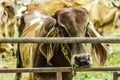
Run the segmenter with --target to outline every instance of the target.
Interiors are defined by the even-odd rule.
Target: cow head
[[[59,27],[61,27],[64,34],[64,37],[86,37],[84,36],[89,35],[89,37],[98,37],[95,34],[94,30],[91,27],[90,22],[88,17],[88,13],[86,9],[82,8],[78,8],[68,7],[69,8],[65,8],[57,11],[56,12],[54,15],[54,16],[56,19]],[[82,43],[78,43],[76,44],[72,44],[70,45],[68,50],[70,50],[71,55],[71,59],[72,65],[74,65],[78,67],[89,65],[91,61],[90,62],[90,57],[88,53],[87,52],[86,45]],[[107,57],[107,53],[105,48],[104,47],[101,43],[93,43],[91,44],[92,46],[91,55],[92,55],[98,64],[100,66],[104,65],[105,62]],[[68,46],[65,47],[68,48]]]
[[[96,37],[94,31],[88,25],[89,20],[87,10],[83,8],[79,8],[67,7],[68,8],[61,9],[55,12],[53,16],[56,20],[56,25],[54,20],[51,18],[46,18],[43,24],[44,24],[43,30],[40,31],[45,31],[40,33],[42,34],[47,34],[47,37],[85,37],[86,35],[86,34],[90,36],[88,37]],[[71,65],[75,66],[76,67],[82,67],[89,66],[91,61],[90,62],[90,57],[88,53],[87,54],[86,44],[80,43],[74,43],[72,44],[61,44],[61,48],[60,48],[62,52]],[[102,66],[105,63],[106,59],[107,56],[106,51],[102,44],[98,43],[99,44],[93,43],[92,46],[91,54],[94,58],[97,61],[98,65]],[[47,61],[47,63],[51,65],[50,61],[54,55],[54,51],[52,50],[55,50],[53,45],[51,44],[42,44],[39,49],[40,49],[41,53],[46,57]],[[88,27],[89,30],[87,30],[87,25]],[[51,26],[56,26],[52,28]],[[69,56],[67,55],[70,54]],[[59,36],[58,34],[59,32]]]
[[[29,13],[25,15],[24,16],[24,20],[25,24],[22,30],[21,31],[22,35],[19,36],[30,36],[45,37],[85,37],[86,35],[85,36],[86,32],[91,38],[91,36],[93,37],[94,36],[93,31],[91,28],[88,28],[89,30],[89,34],[87,28],[88,24],[89,20],[87,10],[83,8],[79,8],[67,7],[68,8],[61,9],[55,12],[52,17],[50,15],[37,11],[37,13],[36,15],[36,10]],[[39,46],[39,50],[41,54],[45,57],[48,65],[52,65],[52,63],[51,61],[54,56],[55,53],[60,53],[61,55],[61,51],[63,53],[65,58],[66,58],[71,65],[78,67],[89,66],[90,64],[90,57],[88,53],[87,52],[86,45],[83,43],[59,44],[42,43],[37,46]],[[93,55],[99,64],[99,65],[103,65],[106,59],[106,56],[105,51],[101,44],[94,44],[92,45],[93,49],[92,51]],[[31,33],[29,30],[29,29],[33,31]],[[25,34],[27,33],[25,32],[30,32],[30,35],[29,33]],[[38,13],[40,15],[37,15]],[[30,17],[27,17],[28,16]]]
[[[13,1],[9,0],[3,0],[1,3],[4,8],[4,9],[8,14],[10,16],[14,16],[15,14],[15,3]]]
[[[86,29],[89,21],[88,16],[88,14],[86,10],[82,8],[79,9],[71,7],[67,7],[69,8],[66,8],[56,11],[54,15],[54,19],[55,17],[57,21],[59,27],[62,28],[64,35],[63,33],[64,37],[85,37]],[[76,43],[72,44],[69,44],[71,45],[67,47],[69,48],[71,55],[71,64],[77,67],[88,66],[90,63],[90,56],[87,54],[86,45],[81,43]]]

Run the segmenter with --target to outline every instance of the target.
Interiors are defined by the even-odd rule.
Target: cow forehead
[[[73,8],[73,7],[64,8],[64,9],[59,10],[55,13],[55,17],[58,19],[58,23],[60,23],[61,24],[61,20],[63,23],[65,23],[71,20],[73,22],[75,23],[81,24],[81,22],[84,22],[86,26],[86,23],[88,23],[89,19],[87,10],[83,8],[79,8],[79,9],[78,8]],[[70,20],[68,20],[68,18],[70,18]],[[75,18],[73,19],[73,18]],[[66,18],[67,18],[67,19]],[[75,19],[76,19],[76,20]],[[63,21],[62,20],[63,20]],[[75,20],[75,21],[74,21]],[[83,23],[82,24],[83,24]]]
[[[81,12],[79,11],[87,13],[87,10],[84,8],[79,8],[67,7],[68,8],[64,8],[60,10],[64,12],[62,13],[67,12],[74,12],[78,11]]]
[[[75,37],[79,36],[83,36],[86,30],[86,27],[88,23],[89,19],[87,11],[85,9],[81,8],[67,7],[69,8],[66,8],[59,10],[55,13],[55,17],[57,20],[59,25],[63,27],[66,31],[68,35],[73,37],[74,35],[74,37],[77,36]]]

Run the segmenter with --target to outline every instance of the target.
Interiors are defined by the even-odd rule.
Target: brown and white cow
[[[21,19],[21,24],[19,28],[20,37],[52,37],[50,38],[57,37],[85,37],[86,34],[91,37],[92,37],[94,33],[92,30],[93,29],[88,28],[89,29],[87,32],[87,27],[89,22],[89,19],[87,10],[83,8],[79,8],[67,7],[68,8],[64,8],[57,11],[51,16],[47,14],[37,10],[33,10],[29,12],[24,14]],[[86,45],[82,43],[66,44],[59,44],[51,43],[53,44],[45,43],[39,43],[34,44],[30,43],[20,43],[18,44],[17,57],[17,68],[28,67],[30,68],[35,67],[68,67],[72,66],[79,67],[89,66],[90,64],[90,60],[89,55],[86,48]],[[98,63],[99,65],[103,65],[105,62],[107,56],[106,51],[102,45],[100,44],[92,44],[92,54]],[[56,80],[56,73],[31,73],[29,77],[30,77],[29,80]],[[63,72],[62,76],[62,80],[72,80],[72,73],[70,72]],[[17,73],[16,76],[16,80],[20,80],[21,76],[21,73]]]

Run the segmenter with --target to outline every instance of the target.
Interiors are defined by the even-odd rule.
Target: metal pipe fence
[[[92,37],[93,38],[85,37],[73,37],[63,38],[59,37],[61,38],[45,37],[28,37],[24,38],[0,38],[0,43],[120,43],[120,38],[116,37],[104,37],[100,38]],[[70,67],[48,67],[44,68],[2,68],[0,69],[0,73],[18,73],[22,72],[20,73],[31,72],[40,72],[38,73],[47,72],[56,72],[57,74],[57,80],[62,80],[62,72],[71,72],[72,70],[72,68]],[[120,66],[110,66],[112,67],[108,66],[102,66],[104,67],[99,67],[83,68],[79,68],[75,70],[77,71],[81,71],[79,72],[84,71],[120,71]],[[114,73],[113,77],[115,77],[112,79],[117,80],[118,80],[118,76],[120,76],[116,74],[118,73]]]
[[[30,72],[41,73],[54,72],[60,72],[58,71],[63,72],[71,72],[72,71],[72,67],[43,67],[39,68],[0,68],[0,73],[9,73],[7,72],[12,73],[23,73],[21,72],[26,73]],[[83,68],[77,68],[76,71],[78,72],[91,71],[120,71],[120,66],[100,66],[102,67],[97,67]]]
[[[104,37],[100,38],[92,37],[91,38],[87,37],[63,37],[65,38],[59,37],[60,38],[56,37],[58,38],[52,37],[26,37],[22,38],[0,38],[0,43],[120,43],[120,38],[116,37]]]
[[[72,67],[48,67],[44,68],[46,67],[42,67],[40,68],[0,68],[0,73],[27,73],[31,72],[40,73],[55,72],[56,72],[57,78],[57,80],[62,80],[62,72],[72,72]],[[94,72],[99,71],[120,71],[120,66],[104,66],[102,67],[97,67],[83,68],[77,68],[76,71],[79,72],[83,72],[88,71],[86,72],[91,71],[96,71]],[[118,77],[120,77],[120,73],[116,72],[114,72],[113,75],[113,80],[118,80]]]

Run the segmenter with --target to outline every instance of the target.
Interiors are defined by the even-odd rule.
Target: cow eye
[[[13,11],[15,9],[11,6],[6,6],[6,9],[10,11]]]
[[[10,6],[6,6],[6,8],[10,9]]]

